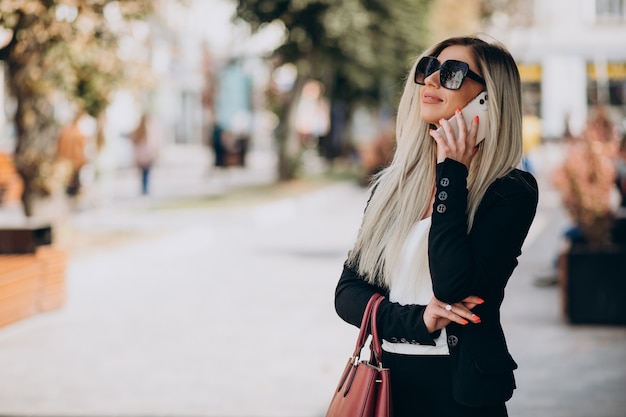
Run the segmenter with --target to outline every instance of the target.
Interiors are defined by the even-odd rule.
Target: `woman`
[[[158,144],[157,131],[153,125],[153,122],[145,112],[141,117],[139,124],[135,130],[131,135],[133,146],[135,164],[139,168],[141,175],[141,194],[146,196],[149,192],[149,182],[151,169],[158,155]]]
[[[513,371],[517,366],[508,351],[499,317],[505,286],[515,267],[523,243],[535,214],[538,196],[537,184],[531,174],[516,169],[522,158],[522,116],[519,72],[512,57],[504,47],[472,37],[448,39],[430,48],[413,66],[399,105],[396,125],[397,147],[392,163],[376,179],[354,247],[349,254],[335,293],[336,311],[346,322],[359,326],[367,300],[375,291],[387,296],[378,313],[379,332],[383,340],[383,365],[391,369],[392,396],[394,416],[507,416],[505,402],[510,398],[515,387]],[[488,93],[488,121],[474,119],[469,130],[463,121],[458,123],[459,135],[455,136],[448,119],[483,90]],[[475,145],[478,123],[489,123],[490,134],[479,144]],[[436,129],[443,126],[444,134]]]

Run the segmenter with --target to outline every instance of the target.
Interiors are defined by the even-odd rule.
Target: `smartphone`
[[[462,115],[465,121],[468,131],[469,131],[472,122],[475,117],[479,115],[479,122],[476,143],[477,144],[484,140],[488,134],[489,123],[488,122],[488,97],[487,92],[483,91],[470,101],[466,106],[462,108]],[[458,125],[456,120],[457,114],[456,114],[449,119],[448,119],[456,137],[458,137]],[[445,136],[445,132],[442,126],[436,130]]]

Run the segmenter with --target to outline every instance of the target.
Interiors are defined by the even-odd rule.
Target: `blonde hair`
[[[372,191],[355,244],[348,257],[348,263],[352,266],[371,283],[388,287],[392,271],[396,266],[409,232],[415,223],[424,218],[430,207],[435,183],[436,151],[435,142],[429,134],[430,125],[420,118],[419,86],[413,82],[416,65],[422,56],[437,56],[446,48],[453,45],[461,45],[469,48],[485,81],[490,104],[488,112],[491,135],[480,146],[471,164],[468,179],[468,233],[471,228],[476,211],[487,189],[495,180],[504,176],[520,164],[522,153],[522,112],[520,79],[518,69],[510,53],[500,44],[487,42],[475,37],[460,37],[448,39],[432,47],[417,58],[410,71],[399,103],[396,124],[396,150],[391,164],[376,177],[372,187]]]

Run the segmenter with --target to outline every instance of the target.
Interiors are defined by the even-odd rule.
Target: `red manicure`
[[[457,108],[456,111],[456,113],[460,113],[461,112],[460,108]]]
[[[477,302],[480,304],[484,303],[485,302],[482,298],[478,297],[475,298],[477,298]]]
[[[479,117],[477,114],[474,119],[474,121],[478,123],[479,121]]]

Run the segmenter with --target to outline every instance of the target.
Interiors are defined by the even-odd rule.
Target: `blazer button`
[[[449,347],[453,347],[457,346],[458,342],[458,337],[454,335],[449,335],[447,339],[447,344],[448,342]]]
[[[444,204],[439,204],[436,208],[437,212],[441,214],[445,212],[447,208],[446,207]]]
[[[450,182],[448,178],[446,177],[445,177],[440,180],[440,185],[444,187],[446,187],[448,186]]]
[[[448,198],[448,196],[447,192],[443,191],[441,191],[438,195],[439,200],[444,201]]]

